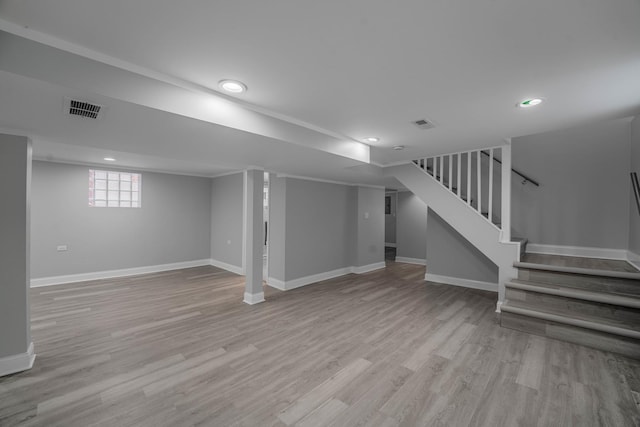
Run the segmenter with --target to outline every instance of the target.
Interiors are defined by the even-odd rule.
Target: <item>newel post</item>
[[[511,176],[512,164],[511,139],[508,137],[502,147],[501,189],[501,242],[511,242]]]

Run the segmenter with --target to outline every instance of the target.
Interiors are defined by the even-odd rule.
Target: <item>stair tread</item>
[[[513,279],[505,284],[506,288],[515,288],[520,289],[520,287],[509,286],[515,284],[519,284],[537,288],[531,291],[535,292],[558,295],[570,298],[589,301],[640,309],[640,297],[634,295],[608,291],[597,291],[585,289],[576,286],[572,286],[560,283],[556,284],[535,282],[521,279]]]
[[[566,273],[574,274],[616,278],[623,279],[637,280],[640,287],[640,273],[620,271],[595,269],[576,267],[561,266],[523,262],[514,262],[514,267],[519,268]]]
[[[523,314],[519,311],[526,310],[531,315],[539,314],[542,318],[547,317],[547,320],[563,323],[570,324],[588,329],[598,330],[602,332],[614,333],[631,338],[640,339],[640,332],[638,329],[638,324],[629,324],[628,322],[580,313],[570,313],[570,315],[565,311],[547,307],[541,308],[534,305],[528,304],[524,301],[508,300],[501,305],[501,311],[508,312],[517,312],[514,314]],[[517,310],[510,310],[514,308]]]

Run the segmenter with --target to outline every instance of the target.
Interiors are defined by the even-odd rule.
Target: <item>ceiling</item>
[[[507,138],[559,129],[594,120],[628,116],[640,111],[640,1],[636,0],[537,0],[405,0],[399,3],[379,0],[310,1],[173,1],[1,0],[0,11],[0,130],[32,136],[36,158],[99,165],[106,154],[118,158],[118,166],[209,176],[254,166],[286,174],[357,183],[394,186],[394,181],[383,176],[380,166],[425,156],[499,145]],[[89,122],[64,116],[62,107],[65,96],[86,100],[106,106],[104,119]],[[241,80],[249,91],[236,97],[221,93],[217,83],[224,78]],[[518,100],[542,96],[546,101],[534,109],[515,108]],[[426,118],[436,126],[422,131],[411,122]],[[381,138],[369,147],[360,141],[369,135]],[[394,145],[404,145],[402,152],[391,149]]]

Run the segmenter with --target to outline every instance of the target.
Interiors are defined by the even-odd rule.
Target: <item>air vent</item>
[[[93,119],[97,119],[101,118],[100,113],[104,110],[103,106],[98,105],[84,101],[77,100],[65,98],[65,112],[69,115],[75,117],[79,117]]]
[[[435,125],[431,122],[428,120],[424,119],[420,119],[413,122],[415,125],[421,129],[429,129],[435,127]]]

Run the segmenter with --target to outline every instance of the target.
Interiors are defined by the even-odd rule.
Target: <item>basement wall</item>
[[[218,177],[211,179],[211,256],[213,264],[224,267],[239,273],[243,268],[243,206],[244,182],[243,171],[235,174]]]
[[[630,260],[634,262],[636,267],[640,267],[640,214],[632,186],[630,186],[629,219],[629,244],[628,249],[630,252]],[[640,181],[640,116],[636,116],[631,124],[630,171],[637,173]]]
[[[384,266],[384,189],[351,186],[286,177],[275,177],[270,180],[270,215],[269,280],[274,286],[288,289],[331,277],[347,274],[357,267]]]
[[[629,215],[630,211],[629,188],[630,121],[621,119],[581,127],[574,129],[516,138],[512,140],[513,167],[541,183],[539,188],[530,184],[522,185],[515,176],[512,186],[512,226],[514,235],[528,238],[530,243],[556,247],[626,250],[629,244]]]
[[[90,167],[38,161],[33,161],[33,168],[31,218],[31,279],[142,267],[209,259],[211,248],[211,179],[147,172],[142,172],[142,208],[97,208],[88,206],[88,179]],[[57,252],[58,245],[67,245],[67,251]],[[101,167],[97,169],[120,170],[113,168]]]
[[[426,258],[427,220],[427,206],[416,196],[412,192],[406,191],[397,193],[397,208],[396,223],[397,236],[396,259],[401,261],[403,260],[411,260],[417,263],[424,263]]]
[[[429,208],[427,222],[426,259],[427,273],[434,275],[493,284],[498,284],[498,267],[445,221]]]

